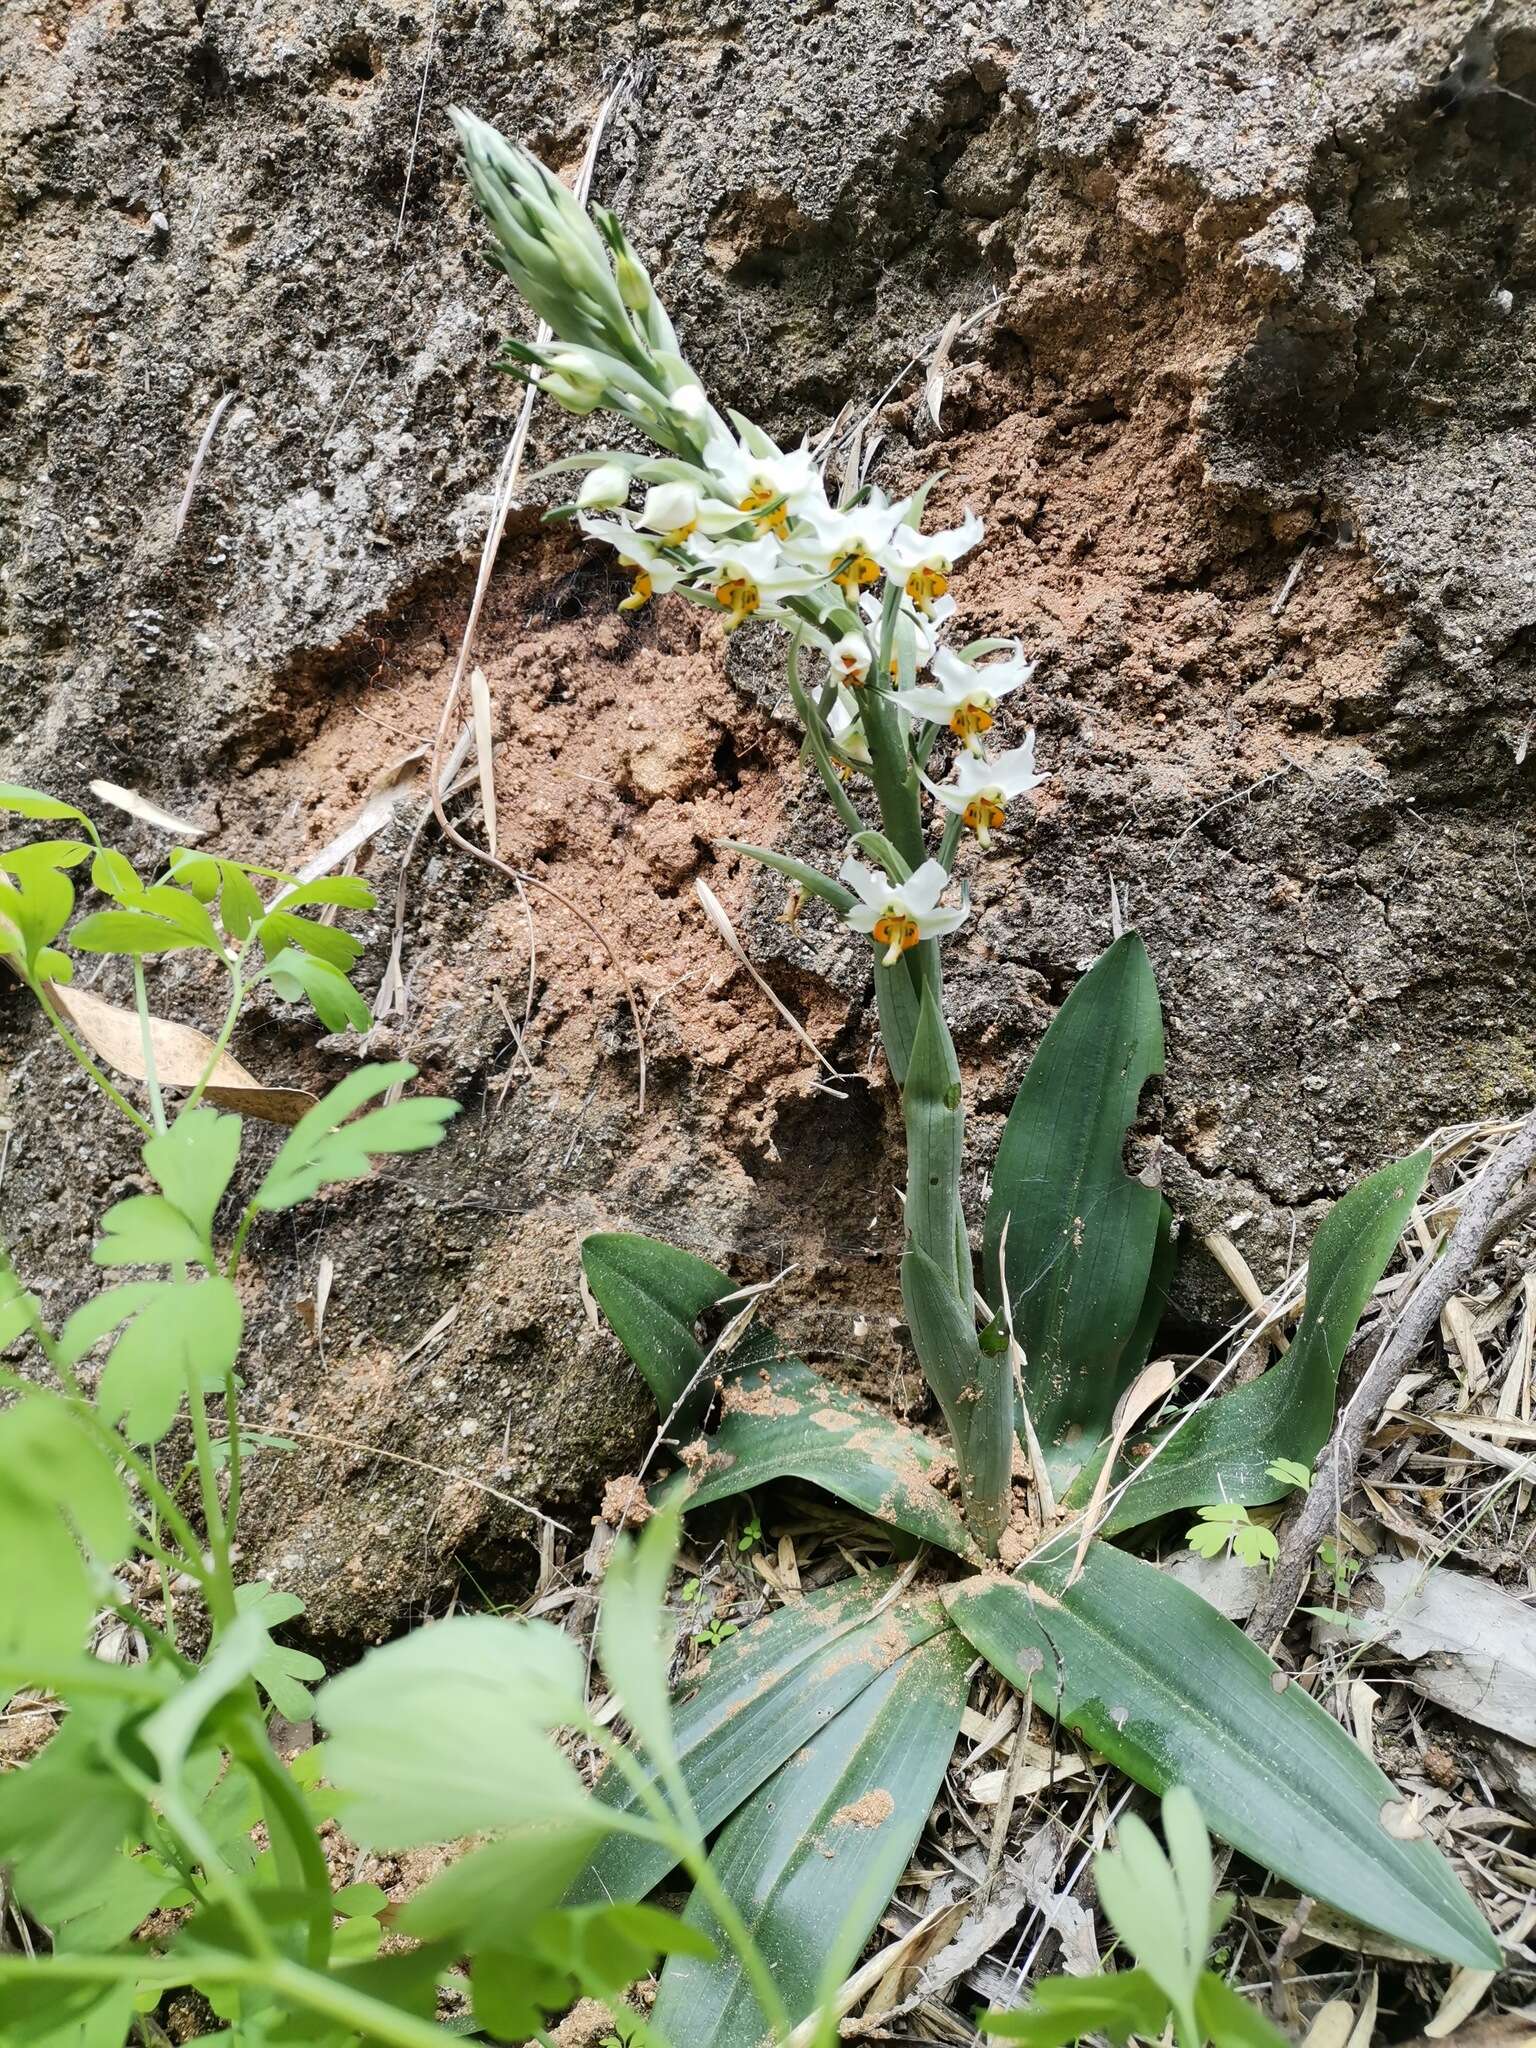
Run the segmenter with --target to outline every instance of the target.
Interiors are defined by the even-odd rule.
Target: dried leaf
[[[961,326],[962,316],[956,312],[947,323],[929,364],[924,393],[925,403],[936,430],[942,426],[940,416],[950,351]]]
[[[477,665],[470,674],[470,687],[482,808],[488,849],[493,857],[498,856],[498,837],[493,755],[492,711],[488,683],[483,670]]]
[[[48,984],[49,998],[97,1057],[116,1072],[134,1080],[146,1080],[141,1024],[137,1011],[117,1006],[80,987]],[[291,1127],[314,1105],[316,1098],[305,1090],[264,1086],[227,1052],[220,1056],[206,1099],[222,1107],[269,1122]],[[157,1078],[162,1088],[179,1089],[195,1087],[214,1052],[214,1043],[196,1028],[151,1017],[150,1036]]]
[[[138,792],[103,780],[93,780],[89,786],[93,794],[101,801],[124,812],[138,821],[183,840],[196,840],[205,836],[206,828],[195,825],[170,813]]]

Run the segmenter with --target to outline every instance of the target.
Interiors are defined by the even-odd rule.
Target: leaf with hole
[[[881,1673],[756,1792],[721,1831],[710,1858],[716,1875],[771,1963],[773,1980],[793,2022],[799,2022],[816,2004],[830,1937],[835,1933],[855,1957],[902,1875],[953,1752],[966,1702],[970,1647],[957,1632],[947,1629],[889,1661]],[[742,1964],[723,1938],[713,1915],[696,1892],[686,1918],[712,1936],[720,1952],[713,1961],[681,1956],[671,1959],[662,1973],[653,2020],[664,2038],[698,2048],[757,2048],[767,2024]]]
[[[945,1604],[955,1623],[996,1670],[1136,1780],[1160,1793],[1176,1782],[1190,1787],[1212,1832],[1308,1893],[1433,1955],[1474,1968],[1498,1968],[1498,1946],[1450,1869],[1427,1839],[1402,1840],[1388,1830],[1382,1815],[1397,1799],[1393,1786],[1334,1720],[1198,1594],[1153,1566],[1098,1541],[1087,1552],[1082,1576],[1070,1587],[1070,1545],[1031,1560],[1012,1581],[974,1579],[945,1590]]]

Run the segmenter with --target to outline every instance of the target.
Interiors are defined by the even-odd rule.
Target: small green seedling
[[[1186,1531],[1186,1540],[1199,1555],[1213,1560],[1228,1549],[1238,1562],[1247,1567],[1272,1569],[1279,1552],[1278,1540],[1271,1529],[1252,1520],[1246,1507],[1235,1503],[1220,1503],[1199,1509],[1199,1521]]]
[[[1036,1986],[1030,2005],[1019,2011],[985,2011],[977,2022],[982,2032],[1042,2048],[1058,2048],[1094,2033],[1122,2043],[1134,2035],[1153,2042],[1171,2025],[1178,2048],[1281,2048],[1285,2037],[1206,1964],[1211,1942],[1232,1911],[1231,1897],[1213,1895],[1214,1872],[1208,1835],[1194,1795],[1185,1787],[1170,1788],[1161,1805],[1166,1853],[1143,1821],[1133,1815],[1119,1825],[1119,1848],[1099,1854],[1094,1866],[1101,1906],[1137,1965],[1127,1971],[1048,1979]]]
[[[1267,1475],[1281,1484],[1305,1492],[1310,1490],[1313,1480],[1312,1469],[1302,1461],[1281,1457],[1273,1460],[1265,1467]]]

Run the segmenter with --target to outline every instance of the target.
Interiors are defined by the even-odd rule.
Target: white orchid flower
[[[880,554],[888,547],[904,508],[868,501],[846,512],[826,506],[805,510],[802,524],[789,544],[795,554],[818,565],[842,588],[850,603],[856,602],[860,590],[881,580]]]
[[[923,778],[930,792],[946,811],[958,815],[965,826],[974,832],[981,848],[989,846],[991,832],[1003,824],[1007,803],[1041,785],[1047,779],[1034,771],[1034,735],[1032,731],[1020,747],[991,758],[961,754],[957,760],[955,782],[940,787]]]
[[[856,630],[846,633],[827,649],[827,658],[838,680],[858,689],[864,683],[873,659],[868,637],[862,632]]]
[[[951,879],[938,860],[927,860],[905,883],[896,883],[882,871],[872,869],[850,856],[840,870],[840,878],[860,899],[845,915],[850,927],[869,934],[885,950],[882,965],[893,967],[902,953],[923,940],[939,937],[956,929],[966,916],[966,908],[942,908],[937,901]]]
[[[937,630],[957,609],[954,599],[945,596],[935,600],[926,616],[904,600],[898,614],[897,632],[910,634],[913,642],[913,666],[920,670],[928,664],[937,651]],[[880,598],[872,593],[860,597],[860,611],[869,623],[871,643],[878,648],[883,626],[883,609]],[[894,642],[888,666],[890,675],[896,677],[901,666],[896,644]]]
[[[719,483],[721,496],[740,512],[754,515],[759,533],[773,532],[783,539],[788,533],[790,519],[826,509],[823,478],[808,444],[789,452],[782,451],[764,435],[760,436],[765,452],[756,453],[726,432],[712,435],[703,447],[702,464]]]
[[[706,581],[717,602],[731,615],[727,631],[732,631],[765,607],[774,607],[781,598],[808,592],[824,579],[813,570],[788,558],[771,532],[752,542],[728,541],[697,544],[697,553],[710,572]]]
[[[1029,682],[1035,665],[1025,660],[1021,644],[1015,641],[1012,655],[980,666],[943,647],[932,655],[932,671],[935,681],[929,685],[916,685],[893,693],[893,703],[914,719],[947,724],[973,754],[980,752],[980,736],[992,727],[997,702]]]
[[[927,536],[912,526],[898,525],[879,557],[883,572],[902,585],[907,596],[924,612],[930,612],[935,601],[944,598],[954,564],[981,541],[985,530],[983,522],[968,508],[960,525]]]
[[[578,521],[582,532],[591,538],[614,548],[622,565],[635,572],[631,595],[620,602],[618,609],[624,611],[640,609],[652,596],[667,594],[693,572],[696,565],[687,559],[677,560],[669,553],[665,542],[638,532],[628,524],[581,516]]]
[[[852,693],[840,685],[836,699],[828,715],[827,724],[828,736],[833,746],[848,760],[863,768],[872,767],[872,759],[862,726],[860,707]]]
[[[608,463],[599,465],[588,472],[579,489],[576,502],[580,508],[587,511],[616,509],[626,503],[629,490],[629,477],[627,471],[618,464]]]
[[[686,482],[665,482],[647,490],[637,521],[640,527],[661,535],[668,544],[679,545],[697,529],[700,520],[701,504],[699,493]]]

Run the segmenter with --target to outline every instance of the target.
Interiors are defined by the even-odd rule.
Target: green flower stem
[[[330,1956],[333,1940],[332,1881],[324,1850],[292,1778],[274,1755],[260,1713],[236,1727],[230,1747],[259,1784],[265,1799],[268,1834],[280,1867],[287,1860],[297,1887],[314,1901],[310,1916],[307,1956],[309,1967],[323,1970]]]
[[[167,1127],[164,1102],[156,1067],[153,1043],[153,1034],[142,959],[135,956],[133,963],[135,998],[140,1024],[141,1046],[152,1119],[157,1132],[163,1133]]]
[[[236,1276],[247,1239],[259,1212],[253,1201],[245,1206],[231,1246],[226,1277],[232,1281]]]
[[[806,734],[806,739],[822,781],[841,820],[850,833],[862,830],[863,823],[845,788],[831,755],[824,729],[800,682],[798,661],[799,645],[798,637],[792,637],[789,644],[786,668],[786,679],[791,698]]]
[[[947,873],[953,873],[954,861],[964,827],[959,813],[948,813],[937,858]]]
[[[111,1082],[65,1023],[41,984],[33,983],[33,988],[42,1009],[50,1024],[75,1059],[111,1103],[146,1137],[154,1135],[154,1125],[130,1104],[118,1088]]]
[[[229,1527],[219,1498],[217,1470],[212,1453],[206,1398],[196,1365],[188,1365],[186,1380],[189,1412],[193,1433],[197,1472],[211,1567],[203,1581],[210,1614],[216,1626],[226,1625],[234,1619],[236,1608]]]
[[[247,987],[243,978],[241,960],[225,956],[231,980],[231,993],[225,1016],[208,1061],[180,1113],[184,1115],[198,1105],[229,1045]]]

